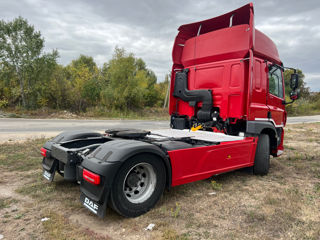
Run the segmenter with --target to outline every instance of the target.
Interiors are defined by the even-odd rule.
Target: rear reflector
[[[83,178],[90,183],[95,185],[99,185],[100,183],[100,176],[97,174],[91,172],[85,169],[83,169]]]
[[[41,155],[44,157],[48,156],[47,155],[47,150],[46,149],[42,147],[40,151]]]

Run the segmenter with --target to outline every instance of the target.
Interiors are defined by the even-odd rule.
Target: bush
[[[307,115],[318,114],[320,113],[320,95],[318,92],[317,96],[305,98],[301,98],[296,101],[292,104],[288,105],[286,108],[286,110],[289,116]]]

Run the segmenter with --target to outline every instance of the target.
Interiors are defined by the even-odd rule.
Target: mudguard
[[[96,132],[88,131],[84,131],[81,130],[77,131],[66,131],[61,133],[52,139],[51,139],[44,144],[44,148],[48,150],[51,150],[53,144],[68,141],[75,139],[85,138],[92,137],[100,137],[103,135],[101,134]]]
[[[94,137],[100,137],[103,135],[101,134],[96,132],[79,130],[81,131],[66,131],[61,133],[55,137],[46,142],[43,147],[44,148],[46,149],[46,157],[43,158],[42,163],[43,171],[43,176],[52,183],[56,170],[57,170],[59,165],[59,161],[66,163],[68,158],[68,154],[67,151],[54,151],[55,155],[54,155],[52,150],[55,148],[60,147],[59,144],[60,143],[76,139],[80,139]],[[61,154],[58,156],[54,156],[58,153],[57,152]]]
[[[275,136],[277,136],[277,132],[275,127],[271,122],[267,121],[247,121],[247,131],[245,132],[253,134],[258,134],[258,135],[265,129],[269,129],[274,132]]]
[[[283,129],[281,128],[276,128],[272,122],[268,121],[247,121],[247,133],[257,135],[261,134],[263,132],[269,135],[270,139],[271,149],[271,153],[275,158],[277,155],[277,150],[279,150],[283,151],[283,147],[278,148],[281,144],[283,140],[283,134],[282,136]]]
[[[92,172],[100,175],[101,179],[101,183],[97,186],[90,183],[81,178],[80,187],[81,195],[80,199],[84,206],[85,206],[100,217],[104,217],[105,215],[107,203],[110,192],[113,182],[115,176],[122,164],[124,162],[128,160],[133,156],[142,153],[150,153],[158,156],[164,161],[167,171],[167,181],[168,185],[171,185],[171,165],[169,160],[163,150],[162,150],[157,146],[143,141],[119,139],[104,143],[86,157],[78,168],[79,176],[82,176],[82,172],[84,168]]]

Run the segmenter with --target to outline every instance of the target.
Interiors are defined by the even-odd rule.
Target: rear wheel
[[[166,174],[165,167],[161,159],[151,154],[142,154],[133,157],[127,160],[120,169],[115,178],[111,191],[110,199],[111,207],[121,215],[128,217],[136,217],[143,214],[151,209],[157,202],[160,198],[165,188]]]
[[[266,134],[261,134],[259,137],[256,150],[255,159],[253,169],[254,174],[259,175],[264,175],[268,174],[270,165],[270,139],[268,135]]]

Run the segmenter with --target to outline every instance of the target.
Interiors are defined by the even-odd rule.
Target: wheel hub
[[[148,163],[138,163],[128,171],[128,172],[123,185],[123,192],[128,201],[132,203],[141,203],[148,199],[151,196],[155,189],[156,183],[156,175],[154,170],[152,166]]]
[[[127,185],[132,188],[135,187],[137,187],[138,183],[140,180],[139,176],[135,173],[130,173],[127,179]]]

